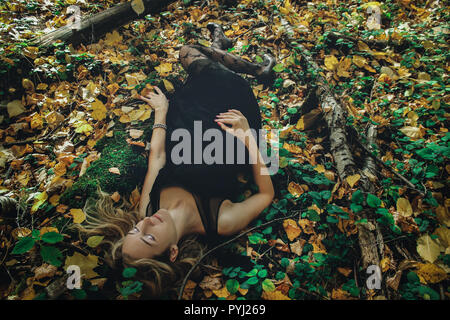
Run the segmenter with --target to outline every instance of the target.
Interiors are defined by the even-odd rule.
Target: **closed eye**
[[[136,226],[132,228],[128,233],[129,234],[134,234],[140,232],[140,231]]]

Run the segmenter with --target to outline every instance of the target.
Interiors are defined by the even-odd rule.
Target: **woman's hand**
[[[144,97],[144,96],[139,95],[139,99],[140,99],[148,103],[155,111],[155,115],[160,114],[166,115],[164,114],[166,114],[168,110],[169,102],[165,95],[164,94],[157,86],[154,87],[157,92],[158,93],[151,92]]]
[[[234,109],[230,109],[228,112],[222,113],[216,116],[215,120],[223,130],[235,136],[245,144],[246,144],[246,137],[251,135],[251,134],[248,122],[244,115],[238,110]],[[226,126],[225,124],[231,125],[231,127]]]

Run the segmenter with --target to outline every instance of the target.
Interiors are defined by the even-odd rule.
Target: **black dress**
[[[166,123],[168,127],[166,135],[166,163],[159,173],[150,194],[150,203],[152,208],[147,207],[147,216],[159,210],[159,200],[161,190],[169,186],[179,186],[192,193],[196,201],[207,236],[215,238],[217,234],[217,218],[220,205],[224,199],[232,199],[236,194],[239,172],[252,177],[251,164],[248,163],[248,151],[239,140],[224,131],[213,119],[221,112],[225,112],[229,109],[239,109],[247,119],[250,127],[258,131],[261,127],[261,117],[258,103],[248,82],[240,76],[219,63],[206,59],[192,61],[190,68],[197,70],[201,70],[198,74],[190,73],[182,88],[178,90],[170,100]],[[194,121],[201,121],[202,133],[211,128],[219,130],[222,136],[223,146],[227,138],[234,142],[233,160],[231,165],[226,163],[228,148],[223,147],[223,163],[206,164],[203,160],[201,164],[194,164],[194,140],[200,138],[194,135]],[[175,129],[185,128],[190,133],[191,163],[174,164],[171,153],[174,146],[181,142],[170,139]],[[238,164],[237,150],[245,150],[245,164]],[[202,151],[212,141],[202,141]]]

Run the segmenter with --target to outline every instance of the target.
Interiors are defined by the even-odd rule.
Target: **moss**
[[[105,191],[111,193],[117,191],[123,196],[128,197],[135,188],[141,186],[143,182],[147,168],[147,159],[144,155],[143,148],[129,144],[125,141],[129,136],[123,124],[116,125],[113,137],[104,137],[96,143],[95,149],[101,152],[101,157],[92,163],[83,176],[82,176],[69,188],[61,195],[60,203],[66,204],[72,207],[83,207],[86,200],[89,196],[95,196],[98,184]],[[150,141],[151,135],[151,124],[144,123],[146,127],[141,141]],[[116,167],[120,170],[120,175],[109,173],[108,168]]]

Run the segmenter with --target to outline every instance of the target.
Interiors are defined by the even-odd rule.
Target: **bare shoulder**
[[[226,236],[231,234],[229,233],[232,233],[231,227],[232,225],[233,213],[236,209],[236,206],[240,204],[239,203],[235,203],[228,199],[225,199],[221,204],[219,209],[217,225],[217,231],[219,235],[221,235]]]

